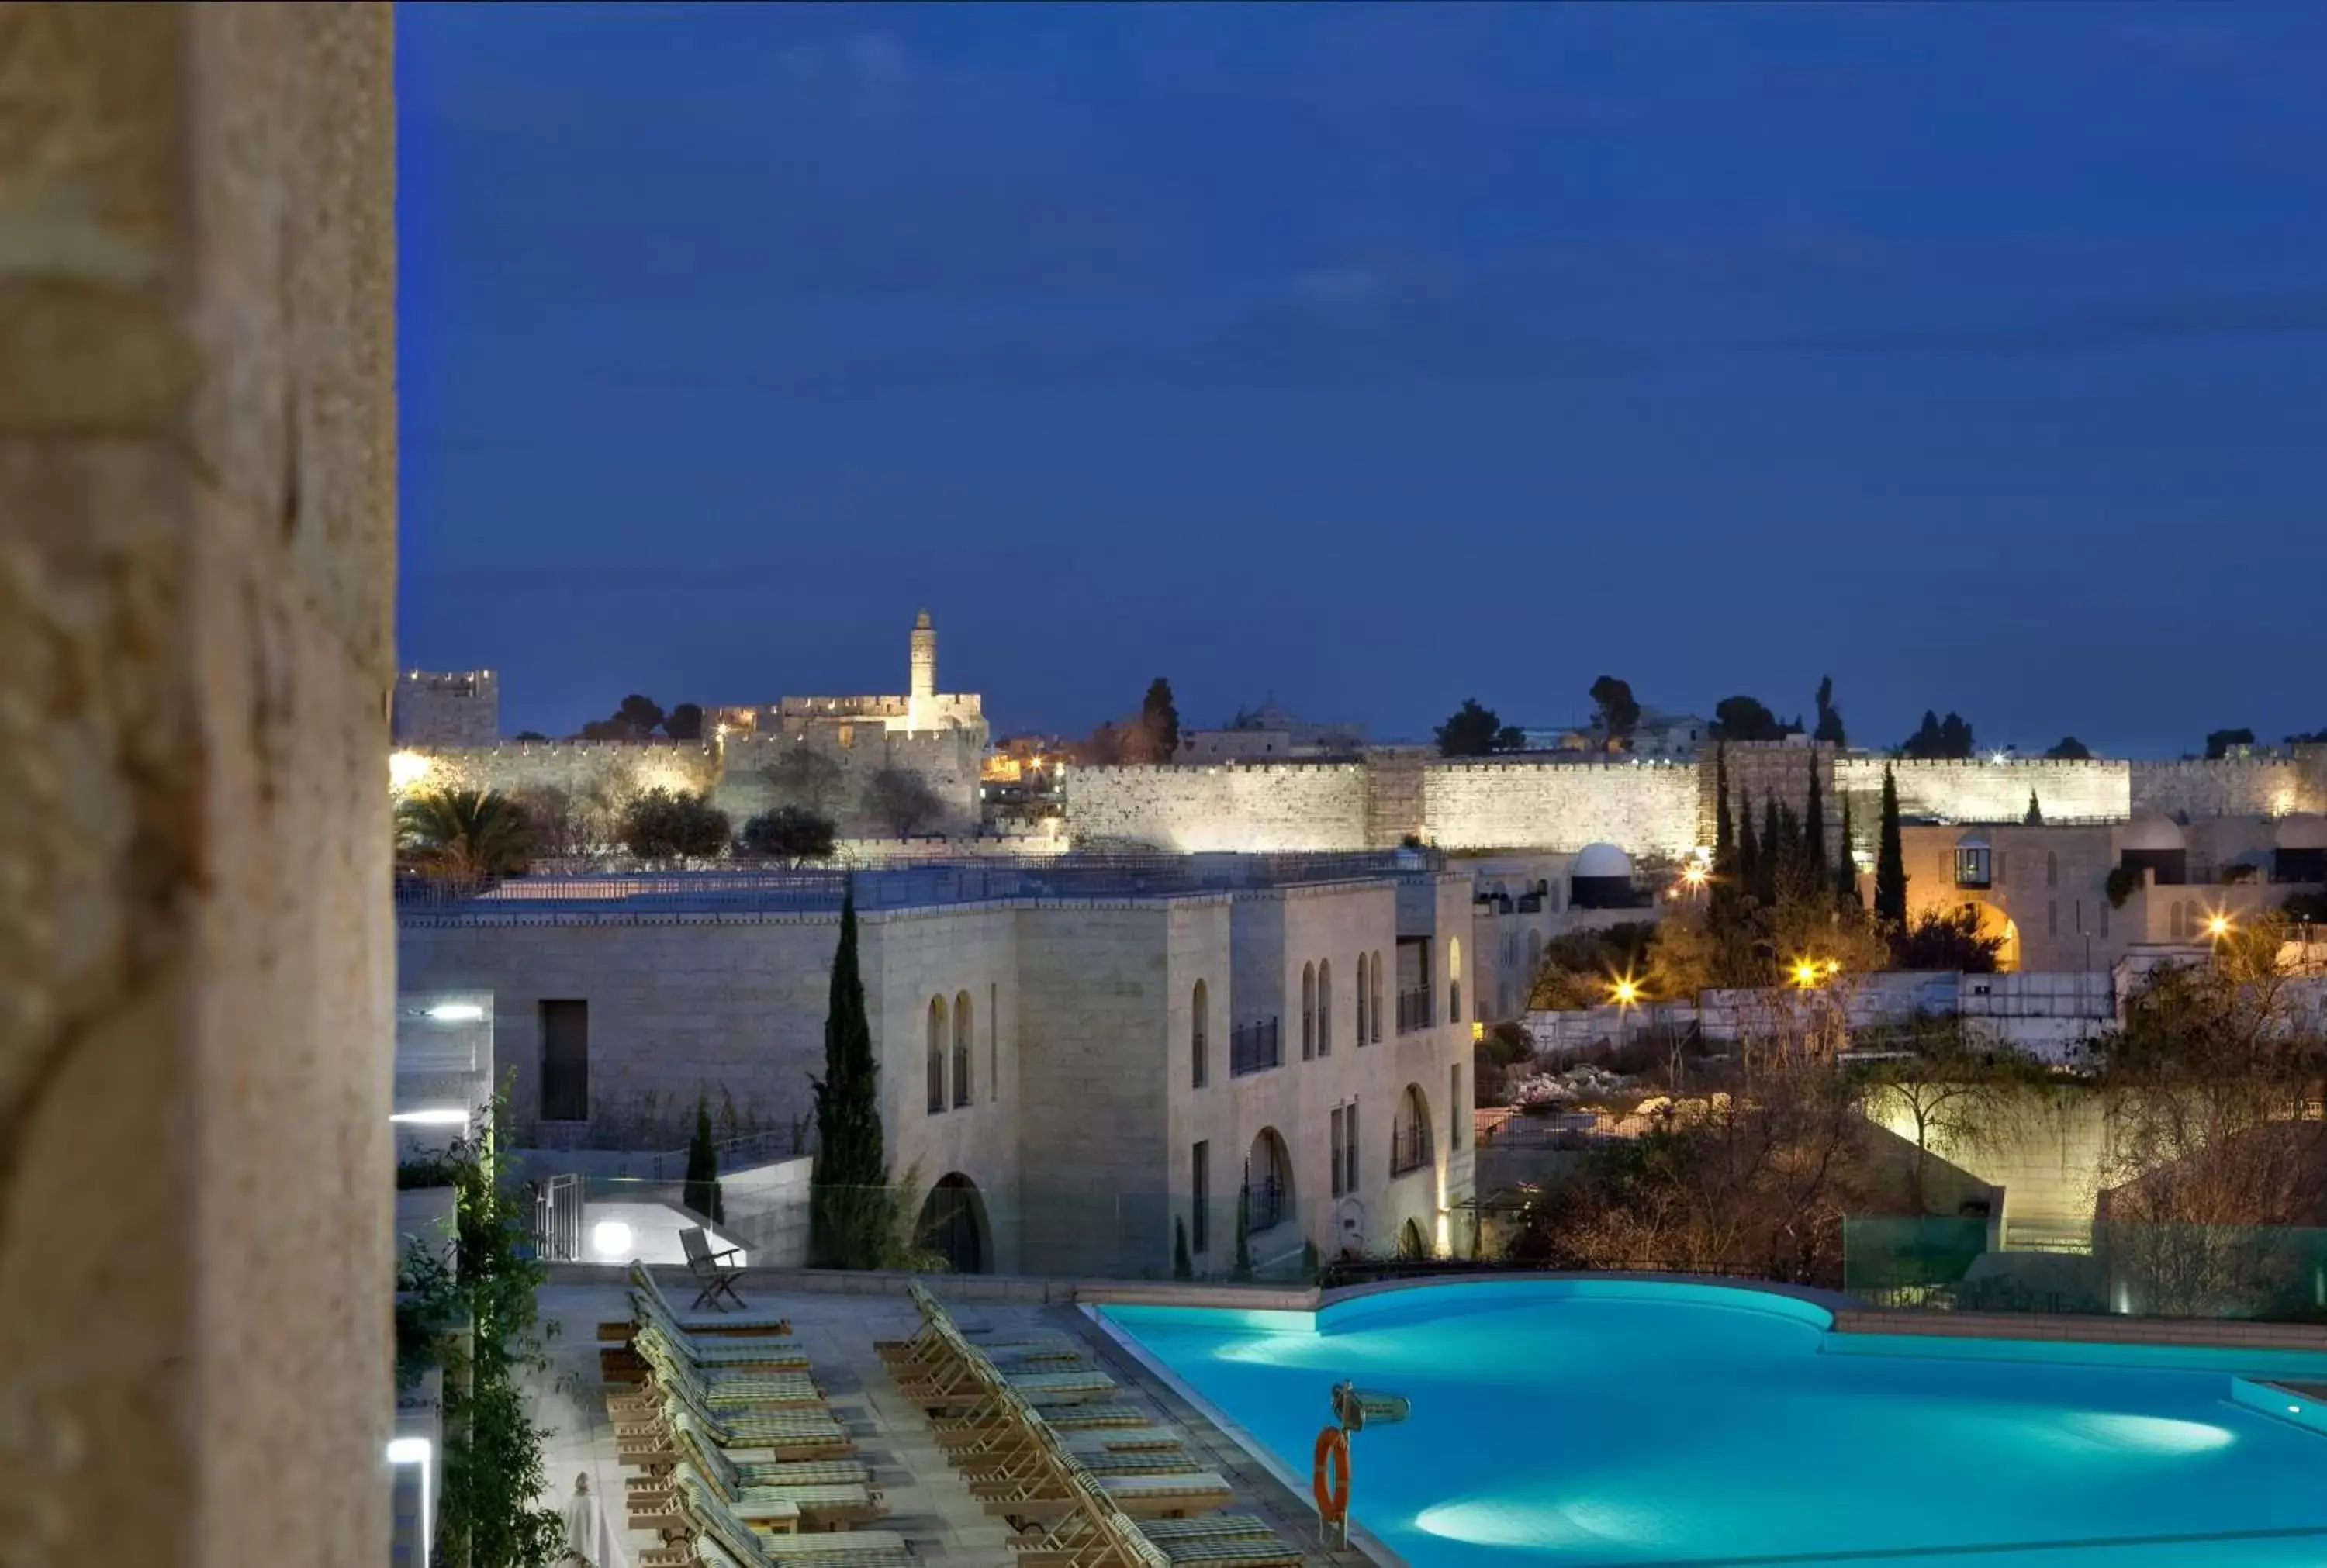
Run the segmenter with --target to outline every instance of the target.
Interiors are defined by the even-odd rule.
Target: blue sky
[[[905,628],[924,605],[940,627],[945,686],[982,691],[999,727],[1081,732],[1168,674],[1192,723],[1271,694],[1300,713],[1418,736],[1469,695],[1526,723],[1581,715],[1595,675],[1624,676],[1649,705],[1699,711],[1740,690],[1792,714],[1829,672],[1855,741],[1895,743],[1927,707],[1961,710],[1984,740],[2174,754],[2235,723],[2272,740],[2327,716],[2327,5],[1907,5],[399,7],[404,663],[502,671],[505,726],[566,733],[636,689],[674,704],[902,688]]]

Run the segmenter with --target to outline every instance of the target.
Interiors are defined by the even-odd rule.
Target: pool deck
[[[1013,1560],[1005,1523],[987,1514],[939,1451],[920,1411],[899,1395],[874,1349],[875,1339],[909,1338],[921,1324],[898,1275],[816,1275],[817,1289],[782,1289],[799,1275],[745,1275],[742,1289],[753,1308],[788,1314],[836,1413],[848,1424],[892,1513],[876,1526],[903,1534],[918,1560],[944,1568],[1000,1568]],[[1153,1409],[1158,1422],[1180,1430],[1192,1456],[1229,1481],[1238,1496],[1228,1511],[1260,1515],[1280,1535],[1308,1551],[1308,1568],[1328,1568],[1337,1561],[1322,1545],[1314,1511],[1172,1389],[1163,1386],[1070,1304],[1005,1293],[988,1281],[920,1275],[967,1328],[1053,1330],[1076,1336],[1123,1387],[1117,1399]],[[596,1324],[629,1317],[628,1293],[617,1270],[560,1267],[538,1296],[543,1319],[556,1323],[548,1378],[536,1386],[535,1419],[552,1433],[545,1444],[550,1507],[561,1506],[582,1470],[601,1499],[622,1498],[625,1473],[617,1462],[598,1362]],[[682,1303],[693,1296],[679,1270],[658,1270],[666,1286]],[[659,1543],[641,1531],[621,1535],[631,1560]],[[1346,1567],[1363,1559],[1349,1553],[1337,1560]]]

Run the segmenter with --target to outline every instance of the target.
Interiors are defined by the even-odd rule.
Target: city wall
[[[2291,758],[2230,759],[2220,761],[2130,762],[2131,795],[2135,809],[2199,818],[2239,816],[2283,816],[2294,812],[2327,813],[2327,746],[2304,746]]]
[[[1686,766],[1485,761],[1430,765],[1423,770],[1423,834],[1427,842],[1451,850],[1527,847],[1572,851],[1600,841],[1617,845],[1638,855],[1678,857],[1698,843],[1699,790],[1696,768]]]
[[[1369,847],[1369,769],[1359,762],[1210,767],[1145,766],[1070,769],[1064,783],[1069,835],[1078,845],[1115,843],[1141,845],[1175,852],[1350,850]]]
[[[426,789],[472,789],[512,793],[528,789],[556,789],[583,801],[617,802],[650,788],[696,793],[715,789],[720,779],[719,757],[712,743],[692,742],[504,742],[493,746],[417,750],[414,754],[425,759],[425,767],[407,787]]]
[[[1864,845],[1872,845],[1886,767],[1896,782],[1902,817],[1956,822],[2016,823],[2024,821],[2033,790],[2046,822],[2122,821],[2133,814],[2132,764],[2121,760],[2060,761],[2013,759],[2001,763],[1981,761],[1930,761],[1845,757],[1835,762],[1836,789],[1849,800],[1855,836]]]

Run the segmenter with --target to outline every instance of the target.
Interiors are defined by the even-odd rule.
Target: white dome
[[[1632,868],[1629,855],[1615,845],[1596,842],[1579,851],[1571,867],[1571,875],[1579,878],[1630,878]]]
[[[1961,835],[1955,843],[1958,849],[1987,849],[1992,847],[1989,838],[1982,832],[1971,831]]]
[[[2327,817],[2304,813],[2287,816],[2278,824],[2276,835],[2276,847],[2285,850],[2308,850],[2327,849]]]
[[[2117,834],[2117,845],[2120,851],[2145,852],[2179,850],[2186,846],[2182,829],[2171,819],[2156,813],[2143,813],[2134,817]]]

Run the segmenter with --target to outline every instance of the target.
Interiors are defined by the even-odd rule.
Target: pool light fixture
[[[626,1261],[632,1255],[634,1234],[631,1225],[620,1220],[601,1220],[593,1227],[591,1237],[592,1250],[603,1258],[612,1261]]]

